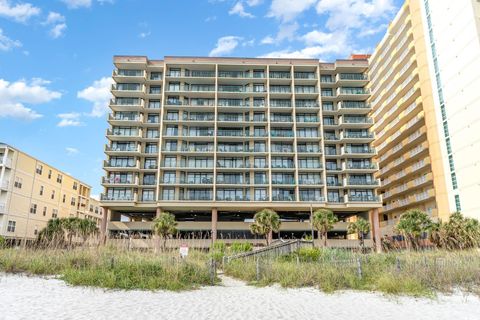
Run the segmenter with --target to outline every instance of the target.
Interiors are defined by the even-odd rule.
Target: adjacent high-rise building
[[[369,218],[368,213],[382,205],[375,192],[379,181],[374,177],[377,167],[372,160],[377,151],[371,146],[374,136],[369,130],[373,123],[369,115],[368,63],[367,56],[353,56],[348,60],[338,60],[334,63],[321,63],[313,59],[212,58],[200,57],[167,57],[163,60],[151,60],[141,56],[115,56],[114,63],[111,108],[108,122],[105,169],[106,175],[102,180],[105,190],[101,200],[108,213],[107,228],[111,234],[136,231],[151,232],[151,222],[161,210],[175,214],[180,232],[186,236],[194,234],[199,237],[226,238],[253,238],[248,228],[255,212],[263,208],[272,208],[279,213],[283,222],[280,234],[299,238],[310,233],[310,212],[318,208],[331,208],[341,220],[330,234],[331,238],[346,238],[346,221],[355,215]]]
[[[480,93],[480,43],[479,39],[480,3],[475,0],[461,0],[452,2],[425,0],[406,0],[370,59],[370,68],[368,72],[370,79],[372,114],[375,123],[372,129],[376,138],[374,143],[378,152],[377,158],[380,169],[377,176],[381,181],[380,192],[383,198],[383,206],[380,212],[382,234],[390,234],[399,217],[405,210],[417,208],[425,211],[434,218],[446,220],[452,212],[460,211],[467,216],[480,218],[480,205],[475,197],[480,191],[480,113],[479,109]]]
[[[77,217],[94,220],[100,226],[103,213],[98,201],[90,197],[90,187],[77,179],[9,145],[0,142],[0,235],[8,239],[20,240],[25,239],[34,239],[40,230],[45,227],[49,219],[65,217]]]

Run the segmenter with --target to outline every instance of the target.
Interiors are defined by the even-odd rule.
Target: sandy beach
[[[477,296],[456,294],[447,296],[442,295],[435,299],[420,299],[405,297],[386,297],[378,293],[355,292],[350,291],[332,294],[325,294],[313,288],[297,289],[284,289],[277,287],[255,288],[229,278],[223,278],[223,285],[186,292],[175,293],[163,291],[152,292],[144,291],[116,291],[69,286],[60,280],[25,276],[0,274],[0,319],[162,319],[330,319],[434,319],[480,319],[480,300]]]

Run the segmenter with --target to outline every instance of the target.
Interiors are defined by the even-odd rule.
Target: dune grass
[[[151,252],[129,251],[106,247],[98,248],[77,248],[69,250],[53,249],[0,249],[0,271],[11,273],[23,273],[31,275],[55,275],[72,285],[89,286],[113,289],[131,289],[152,290],[163,289],[176,291],[194,289],[204,285],[212,284],[207,254],[191,251],[186,260],[180,259],[175,255],[167,253],[157,254]]]
[[[480,253],[476,251],[465,251],[449,252],[443,251],[421,252],[408,252],[362,255],[339,250],[304,249],[287,257],[268,259],[260,259],[258,263],[252,259],[232,261],[224,266],[224,271],[227,275],[244,280],[252,284],[262,286],[274,284],[279,284],[283,287],[301,287],[314,286],[325,292],[333,292],[339,290],[358,290],[379,291],[387,294],[417,296],[434,296],[437,292],[450,293],[455,289],[480,294]],[[361,266],[361,275],[359,271],[359,261]]]

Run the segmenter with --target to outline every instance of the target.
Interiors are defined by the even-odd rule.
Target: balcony
[[[211,152],[215,151],[213,145],[205,146],[200,146],[190,145],[188,146],[183,146],[180,148],[178,148],[178,152],[179,151],[186,152],[196,152],[200,153]],[[177,151],[177,150],[163,150],[166,151]]]
[[[201,70],[185,70],[184,72],[174,71],[167,72],[166,76],[172,78],[214,78],[215,76],[215,71]]]
[[[213,200],[213,196],[210,194],[203,194],[199,195],[191,194],[183,194],[185,195],[181,195],[179,200],[190,201],[211,201]]]
[[[368,147],[360,148],[354,148],[350,147],[346,146],[348,147],[342,147],[342,155],[370,155],[372,156],[376,154],[376,152],[375,148]]]
[[[347,200],[349,202],[380,202],[380,197],[371,195],[357,195],[349,194]]]
[[[308,179],[299,178],[299,184],[302,185],[323,185],[323,183],[321,179],[312,179],[308,178]]]
[[[9,180],[3,180],[5,181],[1,181],[0,184],[0,190],[8,191],[9,184]]]
[[[145,81],[145,71],[141,70],[117,69],[112,72],[112,77],[116,82],[125,83],[141,83]]]
[[[372,110],[371,105],[363,101],[340,101],[337,105],[339,111],[344,113],[355,114],[365,114],[371,111]]]
[[[277,185],[294,185],[295,183],[295,181],[293,177],[292,178],[288,178],[276,179],[272,178],[271,183]]]
[[[346,96],[355,99],[359,98],[363,100],[363,99],[367,99],[370,93],[370,90],[365,88],[359,87],[341,87],[336,90],[337,96]]]
[[[347,162],[344,166],[346,167],[343,169],[355,171],[356,170],[377,170],[378,168],[377,164],[373,163],[357,163]]]
[[[335,197],[331,196],[327,196],[327,202],[332,203],[344,203],[345,201],[344,197],[342,196],[337,196]]]
[[[141,139],[141,131],[138,130],[124,131],[113,129],[107,129],[106,133],[106,137],[111,140],[120,141],[130,141],[134,140],[135,141]]]
[[[113,146],[105,145],[105,153],[111,155],[115,154],[119,154],[123,155],[124,154],[139,153],[140,151],[140,145],[125,145],[127,146],[119,145]]]
[[[291,131],[272,131],[271,130],[270,135],[272,138],[276,138],[293,137],[294,135],[295,134]]]
[[[2,157],[1,159],[0,157],[0,166],[4,166],[8,168],[11,168],[12,164],[12,160],[11,159]]]
[[[290,71],[271,71],[269,75],[270,77],[270,79],[284,79],[289,80],[291,79],[291,75]]]
[[[217,176],[217,178],[216,183],[222,185],[248,185],[249,183],[249,181],[243,179],[227,178],[222,178]]]
[[[227,153],[232,152],[249,152],[250,150],[248,146],[244,146],[242,145],[238,146],[224,145],[226,146],[220,145],[217,146],[217,151],[219,152],[223,152]],[[265,152],[264,150],[263,152]]]
[[[117,115],[109,114],[108,117],[108,122],[113,125],[118,125],[122,126],[131,125],[139,125],[143,120],[141,115],[129,116]]]
[[[204,99],[199,98],[199,99],[182,100],[172,99],[167,99],[166,103],[164,104],[167,106],[174,106],[179,107],[183,106],[198,107],[214,107],[215,105],[215,100],[213,99]]]
[[[136,201],[136,197],[133,195],[114,196],[111,195],[101,194],[101,201],[121,202],[131,202]]]
[[[291,201],[295,201],[295,196],[293,195],[287,195],[277,194],[272,196],[272,201],[286,201],[290,202]]]
[[[298,108],[319,108],[319,103],[313,100],[295,100],[295,107]]]
[[[264,76],[266,76],[264,72],[259,72],[239,71],[219,71],[218,73],[218,77],[221,78],[228,78],[253,79],[261,79],[266,77]]]
[[[115,112],[136,112],[140,111],[140,109],[144,107],[144,100],[139,98],[118,98],[116,99],[111,99],[109,103],[110,108]]]
[[[374,180],[356,179],[348,179],[347,181],[347,185],[350,186],[365,186],[369,187],[376,186],[380,185],[378,180]]]
[[[219,85],[218,87],[218,91],[219,93],[223,92],[228,93],[265,93],[266,89],[263,87],[255,87],[236,85]]]
[[[193,177],[188,177],[179,179],[179,183],[183,184],[187,184],[191,185],[193,184],[202,185],[209,184],[213,184],[213,178],[212,176],[208,177],[203,177],[199,178]],[[170,183],[167,181],[163,181],[163,183]],[[171,182],[174,183],[176,182]]]
[[[213,85],[179,85],[177,86],[168,86],[166,90],[166,91],[171,92],[193,92],[197,93],[208,92],[212,92],[212,94],[215,90],[215,86]]]
[[[117,185],[138,185],[138,177],[102,177],[102,184]]]
[[[297,122],[302,123],[318,123],[319,121],[319,117],[315,116],[308,117],[298,116],[297,115],[296,120]]]
[[[144,85],[140,85],[136,86],[133,82],[130,86],[122,86],[119,84],[112,84],[111,87],[111,93],[116,97],[140,98],[144,96],[145,91],[145,87]]]
[[[137,169],[139,168],[137,163],[135,160],[134,163],[118,163],[120,164],[114,163],[110,163],[109,161],[105,160],[104,159],[103,166],[105,168],[124,169]]]
[[[300,201],[305,202],[325,202],[325,198],[323,196],[319,196],[303,195],[300,193]]]
[[[287,116],[283,117],[271,117],[270,120],[272,122],[284,123],[293,122],[293,118],[290,116]]]
[[[223,196],[217,195],[216,200],[217,201],[250,201],[250,197],[247,195],[243,195],[227,196]]]

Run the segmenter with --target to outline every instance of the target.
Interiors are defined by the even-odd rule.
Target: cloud
[[[151,31],[147,31],[149,32],[142,32],[138,34],[140,35],[137,35],[141,38],[145,38],[148,37],[151,33]]]
[[[244,18],[254,18],[254,15],[245,11],[243,4],[241,1],[238,1],[230,10],[228,13],[230,14],[228,15],[237,15]]]
[[[9,0],[0,0],[0,16],[8,18],[18,22],[24,23],[28,21],[32,17],[40,14],[41,9],[29,3],[22,3],[14,5],[13,6]]]
[[[377,21],[378,19],[387,17],[395,11],[396,9],[392,0],[320,0],[316,6],[317,13],[321,15],[324,14],[329,15],[325,25],[331,30],[358,28],[370,23]]]
[[[93,84],[82,90],[77,93],[77,97],[88,101],[93,102],[92,110],[88,115],[95,117],[100,117],[105,115],[108,111],[108,103],[111,96],[110,89],[113,82],[112,78],[108,77],[104,77],[100,79],[93,82]]]
[[[67,27],[68,26],[64,23],[62,23],[54,26],[50,31],[50,35],[55,39],[61,37],[64,33]]]
[[[246,2],[248,6],[252,6],[250,7],[256,6],[262,3],[264,1],[262,0],[247,0]]]
[[[0,51],[9,51],[14,48],[21,47],[22,45],[22,43],[21,42],[17,40],[13,40],[8,37],[4,34],[2,29],[0,29]]]
[[[61,97],[61,93],[56,91],[52,91],[44,86],[51,82],[39,78],[35,78],[28,82],[25,80],[19,80],[12,83],[3,79],[0,79],[0,117],[11,118],[16,118],[26,120],[34,120],[43,116],[32,109],[25,106],[25,104],[37,105],[40,104],[47,103],[55,99],[59,99]]]
[[[69,9],[86,8],[91,7],[92,4],[92,0],[62,0],[67,6]]]
[[[293,1],[289,0],[272,0],[269,11],[266,17],[273,17],[285,22],[293,21],[296,17],[314,5],[317,0],[297,0]]]
[[[242,37],[234,36],[225,36],[223,37],[222,37],[217,40],[216,47],[210,51],[209,56],[220,56],[232,53],[242,39]]]
[[[79,153],[79,150],[75,148],[71,147],[66,147],[65,150],[67,153],[67,155],[71,155],[69,156],[75,155]]]
[[[271,44],[275,43],[275,39],[274,38],[270,36],[267,36],[263,38],[260,43],[263,44]]]
[[[56,12],[55,12],[50,11],[47,17],[47,18],[42,24],[46,26],[52,26],[49,32],[50,36],[55,39],[56,39],[62,36],[67,28],[65,21],[66,20],[64,16]]]
[[[286,49],[274,51],[261,56],[261,57],[278,58],[313,58],[323,60],[323,57],[333,54],[339,55],[353,51],[353,46],[349,43],[347,34],[342,32],[334,33],[325,33],[320,31],[314,30],[298,38],[303,41],[306,46],[302,49],[293,50],[291,49]]]
[[[217,20],[217,16],[210,16],[206,18],[205,21],[205,22],[209,22]]]
[[[81,113],[72,112],[70,113],[66,113],[58,114],[57,117],[61,119],[57,125],[59,127],[79,126],[85,125],[80,121]]]

